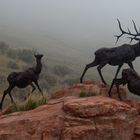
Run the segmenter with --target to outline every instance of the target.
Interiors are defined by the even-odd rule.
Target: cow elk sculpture
[[[119,79],[114,79],[114,84],[115,84],[117,88],[117,92],[120,99],[121,101],[122,99],[119,92],[119,86],[122,85],[127,85],[128,88],[130,92],[131,92],[136,95],[140,96],[140,77],[135,70],[134,70],[130,68],[126,69],[123,69],[122,73],[122,77]]]
[[[36,54],[38,55],[34,55],[36,59],[36,66],[31,68],[29,68],[26,70],[22,72],[13,72],[8,75],[7,80],[9,84],[9,87],[5,90],[0,103],[0,109],[2,109],[3,102],[6,95],[9,94],[10,98],[11,98],[11,102],[14,103],[14,101],[11,94],[12,89],[16,87],[20,88],[24,88],[28,86],[29,84],[32,88],[32,92],[36,89],[35,84],[41,93],[43,97],[43,95],[42,91],[38,83],[39,75],[42,69],[42,65],[41,60],[43,56],[42,54]]]
[[[119,38],[123,36],[124,35],[129,35],[129,37],[127,38],[131,39],[131,41],[135,40],[138,41],[137,43],[132,45],[128,44],[124,44],[120,46],[112,48],[102,48],[98,49],[95,53],[95,60],[89,64],[87,64],[84,70],[80,79],[81,84],[83,82],[83,78],[86,72],[89,68],[97,66],[97,69],[103,83],[106,84],[106,82],[103,77],[101,71],[102,68],[107,64],[111,65],[112,66],[118,66],[114,79],[116,79],[119,72],[124,63],[128,64],[130,68],[134,69],[133,66],[132,61],[134,61],[136,57],[140,56],[140,32],[138,32],[135,22],[132,20],[136,33],[132,33],[128,27],[128,31],[124,31],[122,28],[120,21],[117,19],[119,26],[119,28],[121,32],[121,34],[116,36],[117,38],[116,44],[118,42]],[[113,79],[109,92],[109,96],[111,96],[110,93],[112,88],[114,84],[114,80]]]

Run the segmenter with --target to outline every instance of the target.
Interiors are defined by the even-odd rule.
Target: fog
[[[8,43],[14,47],[24,47],[37,48],[40,50],[46,51],[48,53],[63,55],[67,56],[71,56],[82,59],[92,58],[94,52],[97,48],[104,47],[115,47],[115,39],[114,35],[119,34],[120,32],[118,27],[117,18],[119,18],[122,24],[123,28],[129,27],[133,31],[134,31],[132,22],[132,18],[140,28],[140,21],[139,10],[140,0],[77,0],[0,0],[0,41],[4,41]],[[117,45],[124,43],[129,43],[129,39],[122,38]]]

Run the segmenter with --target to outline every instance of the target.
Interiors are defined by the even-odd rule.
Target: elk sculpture
[[[123,69],[122,74],[122,78],[118,79],[114,79],[114,84],[115,84],[117,88],[117,92],[120,99],[121,100],[122,100],[119,92],[119,87],[121,84],[126,85],[127,85],[128,88],[131,93],[132,91],[132,93],[140,96],[140,77],[135,70],[134,70],[130,68],[126,68],[128,69]]]
[[[42,69],[41,57],[42,59],[43,55],[41,54],[36,54],[38,55],[34,55],[36,59],[36,66],[31,68],[29,68],[26,70],[22,72],[13,72],[8,75],[7,80],[9,84],[9,87],[5,90],[2,98],[0,104],[0,109],[2,109],[3,102],[6,95],[9,94],[12,103],[15,103],[12,97],[11,93],[12,89],[16,87],[20,88],[24,88],[28,86],[29,84],[32,88],[32,93],[36,89],[35,84],[41,93],[43,97],[43,95],[42,91],[38,83],[39,75]]]
[[[97,69],[103,83],[106,84],[106,82],[103,77],[101,71],[102,68],[107,64],[111,65],[112,66],[118,66],[114,79],[116,79],[119,72],[124,63],[128,64],[130,68],[134,69],[133,66],[132,61],[134,61],[136,57],[140,56],[140,40],[139,35],[140,37],[140,32],[138,32],[135,22],[132,19],[134,27],[136,33],[132,33],[128,27],[128,31],[125,31],[122,29],[120,21],[117,19],[119,26],[120,32],[121,30],[121,34],[116,36],[117,38],[116,43],[118,42],[119,38],[123,36],[124,35],[129,35],[129,37],[127,38],[131,39],[131,41],[135,40],[139,42],[137,43],[132,45],[128,44],[124,44],[120,46],[112,48],[104,48],[98,49],[95,53],[95,60],[89,64],[87,64],[84,70],[80,79],[81,84],[83,82],[83,78],[87,70],[92,67],[98,66]],[[109,96],[111,96],[110,93],[112,88],[114,84],[114,80],[113,79],[109,92]]]

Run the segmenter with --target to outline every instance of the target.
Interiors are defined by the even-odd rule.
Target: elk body
[[[80,79],[81,83],[83,80],[83,78],[87,70],[92,67],[98,66],[97,69],[101,78],[102,81],[105,85],[106,83],[102,75],[101,70],[106,64],[109,64],[113,66],[118,66],[117,75],[119,71],[123,64],[126,63],[132,68],[133,68],[132,60],[133,62],[137,56],[140,56],[140,44],[138,43],[134,45],[133,46],[128,44],[125,44],[121,46],[113,48],[102,48],[96,51],[95,54],[95,60],[91,63],[87,65],[86,66],[82,75]],[[137,54],[138,48],[139,50],[139,54]]]
[[[36,55],[35,55],[36,61],[36,66],[31,68],[29,68],[26,70],[22,72],[13,72],[8,75],[7,80],[9,84],[9,87],[5,90],[2,98],[0,104],[0,109],[2,109],[3,102],[6,95],[9,94],[10,98],[11,98],[11,102],[15,103],[14,102],[14,101],[12,97],[11,92],[15,87],[22,88],[24,88],[28,86],[29,84],[32,88],[32,92],[36,89],[35,84],[41,93],[43,97],[43,95],[42,91],[38,83],[39,75],[42,69],[41,57],[42,59],[43,55],[40,54]]]
[[[128,64],[130,68],[134,69],[133,66],[132,62],[136,59],[136,57],[140,56],[140,44],[139,42],[137,43],[132,45],[128,44],[124,44],[118,47],[112,48],[104,48],[98,49],[95,53],[95,60],[89,64],[87,64],[84,70],[80,79],[81,84],[83,82],[83,78],[86,72],[89,68],[97,66],[97,69],[101,79],[104,84],[106,84],[106,82],[103,77],[102,74],[101,69],[107,64],[111,65],[112,66],[118,66],[114,79],[116,79],[119,72],[124,63]],[[132,40],[130,41],[135,40],[139,41],[140,39],[138,38],[140,35],[140,34],[137,29],[135,24],[133,20],[133,22],[135,31],[136,31],[136,34],[131,33],[129,29],[128,28],[128,32],[124,31],[121,26],[120,21],[118,20],[120,31],[121,29],[121,34],[117,36],[117,41],[118,41],[120,37],[124,35],[124,34],[132,36],[133,37],[128,37]],[[109,92],[109,96],[111,96],[110,93],[112,88],[114,84],[114,80],[113,79]]]
[[[118,79],[114,79],[114,84],[115,84],[117,88],[117,92],[120,99],[121,101],[121,97],[119,91],[119,87],[121,84],[126,85],[127,85],[128,88],[130,92],[136,95],[140,96],[140,77],[135,70],[134,70],[130,68],[126,69],[125,68],[122,72],[122,78]]]

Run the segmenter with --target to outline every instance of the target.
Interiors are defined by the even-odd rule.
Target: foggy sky
[[[111,47],[115,46],[115,41],[114,34],[120,34],[116,18],[119,18],[124,28],[128,27],[133,31],[132,18],[140,28],[140,13],[139,15],[140,0],[0,0],[0,41],[5,40],[16,44],[16,41],[22,44],[23,46],[26,45],[43,48],[60,49],[69,48],[84,52],[87,47],[90,54],[92,49],[99,47]],[[123,38],[120,43],[129,42],[129,41]]]

